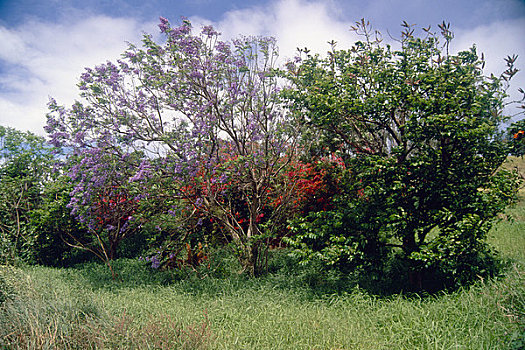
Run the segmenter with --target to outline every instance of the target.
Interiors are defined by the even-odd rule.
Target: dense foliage
[[[32,210],[39,205],[41,198],[40,193],[49,175],[49,167],[51,163],[52,155],[44,138],[35,135],[0,126],[0,255],[0,262],[12,262],[19,258],[26,261],[35,261],[33,252],[36,241],[36,233],[32,231],[29,223]]]
[[[65,242],[63,238],[72,234],[78,237],[83,237],[85,232],[76,220],[70,215],[70,211],[67,207],[73,187],[70,181],[65,179],[56,168],[56,155],[44,138],[30,133],[0,126],[0,263],[22,262],[61,266],[84,260],[83,256],[74,251]]]
[[[326,58],[304,50],[281,71],[277,67],[278,50],[273,38],[242,37],[224,42],[212,26],[205,26],[197,33],[185,18],[177,28],[161,17],[162,44],[145,34],[141,47],[130,45],[119,60],[86,69],[79,80],[80,100],[67,109],[51,98],[46,129],[53,148],[35,135],[1,127],[0,197],[1,261],[21,260],[61,266],[86,258],[71,247],[95,254],[111,268],[114,258],[140,256],[155,269],[188,268],[194,271],[221,265],[210,258],[217,249],[231,247],[245,273],[256,277],[268,269],[268,255],[271,248],[289,246],[294,259],[348,276],[359,274],[380,278],[406,276],[407,285],[416,290],[462,285],[493,272],[494,254],[486,243],[487,234],[498,216],[516,197],[518,182],[515,174],[500,168],[509,153],[523,155],[523,120],[513,124],[505,135],[501,130],[505,120],[506,92],[515,73],[515,56],[506,58],[508,68],[501,76],[483,75],[484,58],[478,56],[475,47],[451,55],[448,48],[453,35],[443,22],[437,35],[427,28],[419,38],[407,23],[396,48],[385,44],[364,20],[353,29],[364,38],[348,50],[337,49],[334,41]]]
[[[418,288],[422,287],[422,278],[443,274],[454,283],[461,284],[486,273],[486,259],[490,258],[490,251],[485,242],[486,236],[498,214],[515,199],[517,184],[515,175],[499,168],[509,153],[508,145],[500,134],[499,128],[506,119],[503,110],[507,83],[516,72],[513,58],[508,58],[509,69],[499,77],[484,77],[482,69],[484,62],[477,55],[475,47],[454,55],[447,52],[452,35],[446,24],[440,25],[441,36],[426,29],[424,37],[414,37],[412,28],[406,24],[398,50],[383,44],[377,33],[373,34],[364,20],[353,29],[364,38],[348,50],[336,50],[334,45],[326,58],[308,54],[299,62],[289,64],[289,76],[295,85],[288,92],[288,97],[294,102],[299,122],[314,135],[322,135],[308,140],[313,143],[317,153],[338,152],[345,161],[344,192],[338,199],[335,210],[317,212],[296,220],[294,226],[295,236],[289,241],[304,260],[319,258],[327,264],[353,269],[357,267],[380,267],[394,256],[409,269],[412,283]]]

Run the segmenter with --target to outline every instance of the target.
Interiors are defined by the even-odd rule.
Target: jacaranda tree
[[[70,194],[69,208],[78,221],[84,225],[90,234],[90,239],[86,240],[85,237],[80,237],[68,233],[64,240],[70,245],[87,250],[93,253],[106,263],[111,270],[110,261],[117,258],[118,248],[121,242],[135,233],[139,227],[140,221],[135,218],[140,205],[140,201],[147,196],[147,191],[144,191],[144,182],[137,179],[136,174],[141,162],[141,156],[135,153],[118,155],[110,152],[99,143],[99,147],[79,149],[69,160],[70,167],[68,174],[74,181],[75,185]],[[112,147],[115,152],[120,151],[117,147]]]
[[[210,26],[203,27],[200,33],[194,34],[190,21],[184,20],[179,27],[171,27],[167,19],[161,18],[160,28],[166,42],[158,44],[148,35],[144,36],[142,48],[131,46],[116,63],[109,62],[85,71],[79,84],[82,100],[68,110],[51,101],[47,129],[53,143],[73,149],[96,154],[110,154],[121,159],[136,151],[142,152],[143,158],[140,166],[135,166],[131,181],[157,177],[170,179],[170,188],[166,190],[178,198],[189,214],[204,211],[220,224],[237,249],[241,263],[248,274],[259,274],[263,243],[262,214],[275,190],[272,183],[284,170],[294,154],[294,133],[290,132],[286,114],[279,101],[279,92],[274,66],[278,54],[274,39],[245,37],[229,42],[220,40],[220,35]],[[247,218],[240,218],[237,213],[239,202],[247,209]],[[274,208],[272,216],[265,216],[264,223],[271,221],[286,203]],[[94,196],[89,186],[76,196]],[[90,167],[102,171],[103,163],[91,161]],[[279,191],[289,191],[289,186],[280,186]],[[226,190],[235,192],[235,196],[227,195]]]
[[[338,152],[346,162],[345,189],[339,199],[336,210],[318,212],[296,221],[292,228],[296,234],[290,241],[303,260],[320,259],[329,265],[350,268],[381,265],[394,255],[409,267],[413,286],[419,288],[426,275],[438,273],[450,277],[449,283],[461,284],[485,273],[484,259],[490,255],[485,239],[497,215],[516,197],[516,178],[511,174],[499,169],[509,151],[508,145],[500,134],[500,125],[506,120],[503,107],[509,80],[518,72],[514,65],[515,57],[507,57],[508,69],[500,76],[483,76],[483,57],[479,57],[474,47],[456,54],[449,53],[449,44],[453,36],[445,22],[439,26],[441,33],[435,34],[428,27],[422,37],[415,36],[413,28],[406,24],[397,50],[383,43],[379,34],[371,31],[367,22],[361,21],[354,29],[364,38],[347,50],[332,49],[325,58],[302,52],[302,60],[289,64],[289,76],[294,85],[286,94],[294,102],[299,123],[317,137],[306,140],[316,147],[316,152]]]

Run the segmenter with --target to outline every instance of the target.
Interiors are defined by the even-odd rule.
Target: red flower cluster
[[[330,171],[337,167],[344,168],[344,164],[341,158],[332,157],[327,159],[323,159],[321,163],[307,163],[297,162],[292,165],[293,169],[285,175],[291,180],[289,182],[294,185],[292,196],[294,209],[299,211],[304,214],[311,211],[322,211],[332,209],[332,198],[338,191],[338,184],[334,180],[330,178]],[[278,197],[277,201],[281,200]]]
[[[524,130],[520,130],[512,136],[516,140],[521,140],[524,136],[525,138],[525,132]]]
[[[96,214],[97,223],[103,228],[114,227],[114,228],[121,227],[130,219],[135,212],[138,204],[137,200],[130,199],[121,191],[115,186],[105,190],[99,195],[100,201],[95,203],[94,213]]]

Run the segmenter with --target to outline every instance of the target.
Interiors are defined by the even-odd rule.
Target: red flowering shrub
[[[339,180],[338,172],[344,168],[344,164],[341,159],[332,157],[332,158],[321,159],[318,163],[310,163],[296,162],[290,166],[293,168],[285,175],[293,181],[288,181],[294,184],[292,195],[292,209],[297,213],[303,215],[313,211],[322,211],[331,209],[333,196],[339,192],[338,182]]]
[[[108,189],[104,189],[99,195],[100,200],[94,203],[94,207],[93,211],[100,229],[107,229],[109,230],[122,228],[127,225],[129,220],[133,219],[132,215],[136,212],[139,202],[139,200],[129,199],[125,192],[115,186]]]

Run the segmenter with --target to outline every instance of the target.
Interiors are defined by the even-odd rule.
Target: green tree
[[[515,175],[498,169],[509,153],[508,145],[499,132],[499,126],[506,120],[503,111],[508,83],[517,70],[514,66],[515,57],[507,57],[508,68],[500,77],[483,75],[483,57],[478,57],[475,46],[452,56],[448,48],[453,36],[445,22],[439,26],[441,33],[436,34],[427,28],[423,37],[414,37],[414,29],[405,22],[399,49],[383,44],[379,33],[373,33],[368,23],[363,20],[353,29],[364,38],[348,50],[336,50],[334,42],[326,59],[303,52],[302,61],[288,64],[289,76],[294,86],[285,93],[293,103],[307,139],[317,153],[338,152],[346,162],[345,188],[334,211],[314,213],[296,221],[293,227],[296,236],[289,240],[303,260],[320,259],[330,265],[349,268],[381,265],[394,255],[409,268],[413,287],[423,288],[425,275],[444,274],[450,284],[463,284],[484,273],[485,262],[490,253],[484,239],[497,215],[515,198],[517,183]]]
[[[46,143],[45,139],[29,132],[23,132],[10,128],[0,126],[0,248],[0,257],[3,262],[12,262],[18,259],[29,261],[34,261],[33,249],[35,244],[35,237],[29,225],[31,211],[39,205],[41,198],[41,190],[50,173],[50,166],[53,156],[50,148]]]

